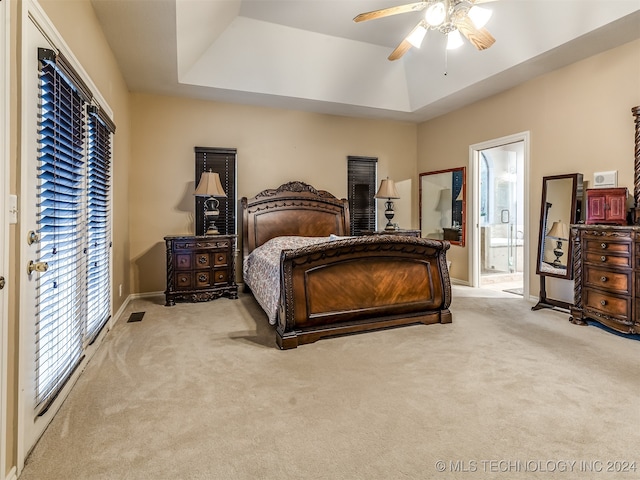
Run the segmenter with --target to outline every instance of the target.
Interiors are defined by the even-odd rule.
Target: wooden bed
[[[300,344],[311,343],[323,337],[361,332],[418,323],[450,323],[451,286],[446,261],[446,251],[450,245],[447,241],[392,235],[374,235],[340,239],[281,252],[280,258],[280,297],[276,320],[276,342],[281,349],[295,348]],[[274,189],[264,190],[251,199],[242,198],[243,224],[242,238],[244,260],[255,249],[271,239],[280,236],[327,237],[333,235],[349,237],[350,229],[348,202],[302,182],[291,182]]]

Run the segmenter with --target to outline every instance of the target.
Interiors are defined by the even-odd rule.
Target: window
[[[110,316],[110,198],[110,167],[111,135],[116,128],[98,106],[91,105],[91,93],[62,55],[48,49],[39,49],[40,73],[40,110],[38,130],[38,180],[37,219],[39,242],[38,262],[41,268],[47,268],[38,276],[36,332],[36,403],[43,413],[82,359],[85,347],[98,333]]]
[[[350,213],[350,227],[352,235],[361,235],[363,231],[372,230],[376,230],[376,205],[374,196],[376,192],[376,182],[377,158],[348,156],[348,198]]]
[[[236,159],[237,153],[235,149],[200,147],[195,147],[196,168],[195,179],[197,186],[203,172],[210,171],[219,174],[222,186],[226,194],[226,198],[219,198],[219,215],[214,222],[220,234],[225,235],[236,234]],[[205,197],[196,197],[195,215],[196,221],[196,235],[204,235],[205,231],[204,210]]]

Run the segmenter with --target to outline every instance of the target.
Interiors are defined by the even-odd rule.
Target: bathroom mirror
[[[465,217],[466,171],[465,167],[451,169],[420,173],[419,187],[420,191],[420,224],[422,237],[448,240],[453,245],[465,246]]]
[[[570,240],[570,225],[579,222],[582,216],[583,177],[581,173],[543,177],[543,181],[537,266],[536,274],[543,276],[549,276],[566,279],[573,279],[572,258],[572,244]]]

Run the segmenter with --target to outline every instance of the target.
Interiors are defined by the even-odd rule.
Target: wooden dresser
[[[574,261],[574,305],[571,309],[571,321],[576,324],[586,324],[586,319],[591,319],[622,333],[640,333],[640,226],[575,225],[571,225]]]
[[[164,238],[166,243],[167,281],[167,288],[165,292],[166,306],[175,306],[175,300],[185,300],[194,302],[211,300],[225,295],[233,299],[237,298],[237,285],[235,281],[235,251],[236,235],[218,235],[214,236],[168,236]]]

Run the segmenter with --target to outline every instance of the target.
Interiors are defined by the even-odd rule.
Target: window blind
[[[362,231],[371,230],[376,230],[376,205],[375,201],[376,185],[377,158],[348,156],[348,199],[350,212],[351,232],[352,235],[362,235]]]
[[[79,294],[84,288],[84,263],[82,231],[85,133],[84,122],[84,101],[71,84],[60,72],[52,61],[44,60],[40,71],[41,111],[39,124],[38,213],[37,221],[40,238],[39,261],[48,263],[48,271],[39,274],[37,290],[36,405],[56,395],[81,359],[83,351],[83,296]]]
[[[110,209],[110,189],[111,131],[108,125],[103,121],[98,108],[90,105],[89,111],[87,182],[87,321],[85,338],[92,342],[110,317],[110,277],[111,220]]]
[[[195,147],[196,170],[195,175],[196,187],[203,172],[211,171],[219,174],[222,186],[226,194],[226,198],[219,198],[219,215],[214,222],[220,234],[227,235],[236,233],[236,162],[237,154],[236,149],[230,149],[210,147]],[[195,215],[196,223],[196,235],[204,235],[205,231],[204,212],[204,197],[196,197]]]

